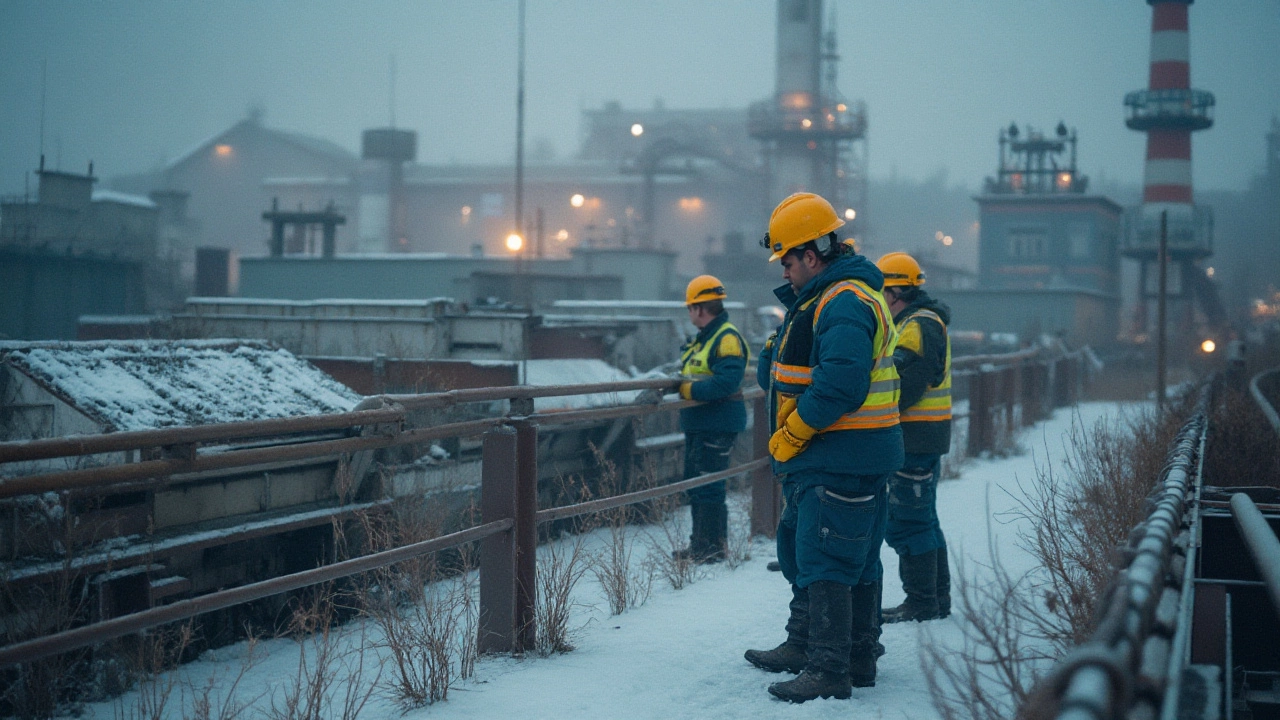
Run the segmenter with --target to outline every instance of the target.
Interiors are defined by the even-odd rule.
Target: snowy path
[[[404,718],[684,718],[861,717],[921,720],[936,717],[920,668],[919,644],[924,636],[920,624],[886,626],[882,640],[889,652],[881,661],[875,688],[856,689],[850,701],[817,701],[794,707],[775,700],[765,692],[768,684],[788,676],[765,673],[748,665],[741,655],[748,648],[770,648],[782,640],[789,590],[780,574],[766,571],[765,565],[774,555],[772,544],[761,541],[752,546],[752,559],[734,571],[720,567],[678,592],[657,578],[652,596],[645,605],[612,618],[593,578],[588,574],[579,586],[579,601],[593,606],[581,610],[575,652],[549,658],[481,660],[474,679],[452,687],[447,701],[403,714]],[[1005,564],[1024,567],[1029,560],[1013,545],[1014,528],[998,519],[1013,503],[1002,488],[1014,488],[1015,477],[1027,482],[1048,453],[1056,463],[1062,454],[1062,439],[1071,426],[1072,411],[1058,410],[1053,419],[1025,431],[1020,442],[1027,452],[1016,457],[968,462],[959,479],[944,482],[939,489],[939,510],[953,555],[964,555],[967,572],[974,573],[988,558],[988,531]],[[262,644],[269,654],[240,688],[253,696],[295,672],[297,654],[288,640]],[[894,605],[902,599],[895,554],[885,546],[885,606]],[[401,710],[388,698],[376,694],[360,717],[401,718]],[[1087,403],[1077,409],[1086,427],[1100,417],[1120,410],[1114,403]],[[944,638],[959,634],[954,619],[927,624],[930,634]],[[210,672],[218,664],[202,661],[187,669],[194,674]],[[112,717],[110,705],[90,707],[95,717]],[[216,653],[234,663],[236,654],[231,648]],[[987,501],[996,520],[988,523]]]

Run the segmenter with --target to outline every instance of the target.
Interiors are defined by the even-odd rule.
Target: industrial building
[[[1119,319],[1119,265],[1118,246],[1123,208],[1108,197],[1088,194],[1088,178],[1080,174],[1076,164],[1077,134],[1060,122],[1051,134],[1014,124],[999,131],[997,173],[985,181],[983,194],[975,198],[979,206],[979,287],[972,289],[937,289],[933,291],[951,305],[956,329],[1016,334],[1027,342],[1044,333],[1062,335],[1074,344],[1109,345],[1115,341]]]

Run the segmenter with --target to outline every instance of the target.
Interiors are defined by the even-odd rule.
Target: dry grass
[[[476,659],[477,589],[474,572],[475,554],[471,545],[457,548],[455,563],[443,568],[435,552],[374,571],[356,591],[358,605],[380,631],[370,648],[383,650],[387,655],[386,689],[405,709],[429,705],[445,699],[455,680],[472,676]],[[398,500],[391,512],[362,519],[363,540],[375,551],[406,545],[440,536],[444,530],[445,509],[440,503],[421,497]]]
[[[1036,478],[1017,486],[1012,520],[1020,521],[1016,544],[1035,559],[1035,567],[1025,575],[1014,575],[1004,568],[992,547],[993,566],[983,568],[985,577],[967,571],[958,557],[953,606],[963,629],[963,641],[958,649],[931,642],[922,644],[922,659],[936,708],[948,720],[970,719],[979,720],[1025,716],[1038,695],[1037,684],[1054,660],[1088,637],[1093,627],[1094,611],[1116,572],[1117,549],[1125,544],[1132,528],[1148,514],[1147,500],[1165,466],[1168,448],[1189,411],[1191,399],[1161,417],[1150,411],[1119,418],[1106,418],[1087,428],[1076,415],[1069,433],[1061,439],[1066,453],[1061,469],[1038,463]]]
[[[273,692],[264,715],[272,720],[355,720],[376,689],[380,668],[365,667],[369,654],[365,652],[366,644],[362,631],[353,642],[342,636],[337,627],[337,597],[328,585],[323,585],[295,604],[290,623],[290,633],[296,640],[299,652],[298,666],[294,676],[285,679]]]
[[[590,570],[591,560],[585,548],[586,536],[579,534],[548,543],[539,549],[537,561],[537,586],[534,604],[535,614],[535,651],[542,656],[572,651],[574,647],[572,640],[577,629],[572,624],[572,612],[576,605],[572,596],[579,581]]]

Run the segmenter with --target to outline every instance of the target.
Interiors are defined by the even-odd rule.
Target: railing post
[[[480,584],[477,648],[480,653],[507,653],[516,649],[517,643],[515,528],[481,540],[479,576]],[[516,518],[517,431],[504,425],[488,432],[483,437],[481,477],[481,518],[483,523]]]
[[[538,429],[536,424],[527,420],[519,420],[513,423],[517,438],[517,462],[515,502],[515,526],[513,531],[515,543],[515,586],[516,652],[522,652],[533,649],[535,638],[536,565],[537,533],[536,517],[538,492],[538,475],[537,452]]]
[[[970,377],[969,400],[969,413],[967,453],[971,457],[977,457],[987,447],[990,421],[990,413],[989,409],[990,397],[988,377],[991,374],[979,366]]]
[[[775,536],[780,516],[781,490],[779,483],[774,478],[771,464],[752,471],[751,479],[752,496],[751,513],[751,534],[756,535],[763,535],[771,538]],[[768,441],[770,437],[767,398],[762,396],[753,400],[752,443],[752,455],[753,459],[767,456]]]

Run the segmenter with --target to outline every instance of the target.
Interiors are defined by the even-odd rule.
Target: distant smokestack
[[[1144,203],[1164,202],[1193,204],[1191,150],[1191,133],[1194,127],[1179,116],[1166,114],[1168,121],[1155,123],[1147,129],[1148,138],[1144,177]],[[1188,8],[1192,0],[1149,0],[1153,10],[1150,58],[1149,91],[1156,95],[1168,90],[1171,98],[1190,90],[1189,36]]]

